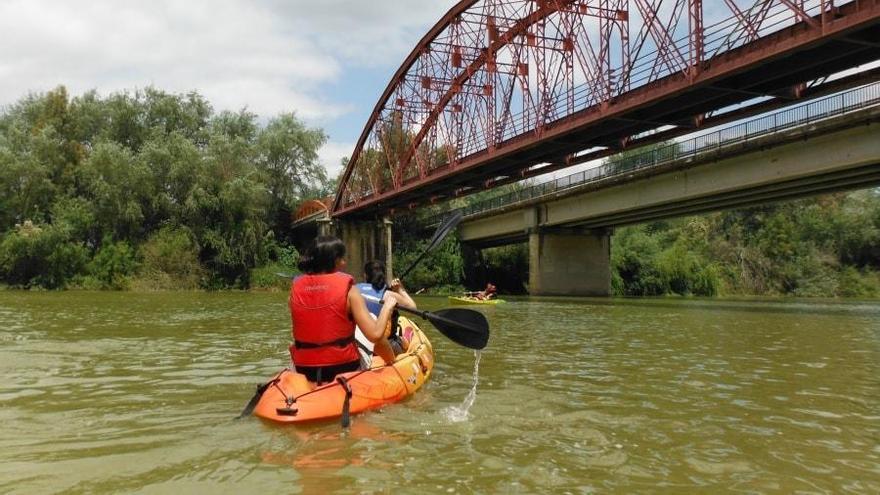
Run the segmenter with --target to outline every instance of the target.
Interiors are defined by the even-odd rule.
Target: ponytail
[[[364,271],[367,282],[371,284],[374,290],[378,292],[386,288],[387,285],[385,269],[385,264],[377,260],[373,260],[366,263],[364,267]]]

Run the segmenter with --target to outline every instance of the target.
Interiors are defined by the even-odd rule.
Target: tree
[[[320,191],[322,185],[328,182],[326,171],[318,160],[318,150],[326,141],[326,136],[320,129],[308,129],[292,112],[275,117],[258,133],[256,146],[258,154],[256,158],[257,167],[264,175],[269,194],[268,215],[270,226],[276,233],[282,234],[287,241],[291,215],[299,198],[306,198]]]
[[[246,111],[214,113],[209,103],[197,93],[174,94],[151,88],[101,97],[93,90],[71,100],[63,86],[44,94],[31,94],[0,113],[0,282],[21,286],[63,287],[70,284],[109,288],[125,287],[137,275],[151,279],[150,287],[192,287],[196,282],[208,287],[248,287],[251,269],[281,256],[290,249],[277,240],[288,230],[289,210],[306,195],[332,190],[331,182],[317,162],[317,150],[326,138],[321,130],[308,128],[291,114],[282,114],[261,128],[255,115]],[[181,268],[159,266],[157,258],[166,254],[180,261]]]

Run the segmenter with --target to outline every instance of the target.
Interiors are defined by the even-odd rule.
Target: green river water
[[[254,386],[287,364],[289,320],[284,293],[31,293],[0,290],[0,493],[146,493],[703,493],[880,493],[880,302],[779,301],[519,299],[484,311],[493,329],[489,346],[479,355],[478,384],[472,396],[476,356],[423,324],[436,350],[436,369],[425,387],[404,402],[355,417],[349,432],[333,422],[300,428],[269,425],[255,419],[233,420],[254,392]],[[423,310],[446,307],[445,298],[418,299]]]

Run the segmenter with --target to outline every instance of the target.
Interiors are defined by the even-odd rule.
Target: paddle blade
[[[489,327],[488,322],[483,314],[475,310],[460,308],[441,309],[435,312],[428,312],[400,305],[396,305],[398,310],[416,315],[429,321],[446,337],[462,346],[478,350],[485,348],[489,338]],[[363,293],[364,299],[383,304],[379,299]]]
[[[489,326],[486,317],[478,311],[461,308],[452,308],[431,312],[425,312],[423,316],[429,320],[441,333],[451,340],[463,346],[477,350],[485,348],[489,338]]]
[[[277,382],[277,378],[263,384],[257,386],[255,395],[253,396],[240,414],[236,419],[238,420],[251,415],[257,404],[265,392],[271,384]]]

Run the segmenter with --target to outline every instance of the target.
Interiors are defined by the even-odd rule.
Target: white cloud
[[[354,63],[367,66],[391,64],[396,68],[421,38],[457,1],[453,0],[324,0],[320,1],[304,0],[262,0],[276,11],[284,14],[297,29],[305,33],[319,46]]]
[[[321,96],[324,85],[339,81],[348,66],[384,64],[396,67],[426,29],[441,16],[453,1],[354,0],[296,1],[266,0],[135,0],[124,2],[109,0],[5,0],[0,3],[0,31],[5,39],[0,48],[0,106],[12,103],[31,91],[45,91],[63,83],[73,95],[94,88],[103,94],[150,85],[174,92],[200,91],[219,109],[236,110],[245,107],[263,117],[293,110],[307,120],[318,122],[332,120],[352,109],[344,94],[334,97]],[[347,77],[356,80],[356,68]]]
[[[344,168],[341,162],[342,158],[350,157],[354,149],[355,143],[348,143],[333,141],[328,141],[318,152],[320,163],[327,169],[329,177],[334,178],[338,176]]]
[[[350,116],[357,108],[371,108],[376,101],[354,101],[364,94],[347,90],[358,84],[358,70],[380,67],[395,70],[430,27],[440,19],[456,0],[126,0],[1,0],[0,5],[0,28],[4,41],[0,45],[0,108],[32,92],[43,92],[64,84],[73,96],[94,88],[103,94],[152,86],[171,92],[199,91],[218,110],[248,109],[264,119],[291,110],[312,125],[324,126],[335,136],[319,150],[320,161],[332,178],[342,171],[341,159],[352,154],[355,136],[336,135],[332,130],[334,121]]]

